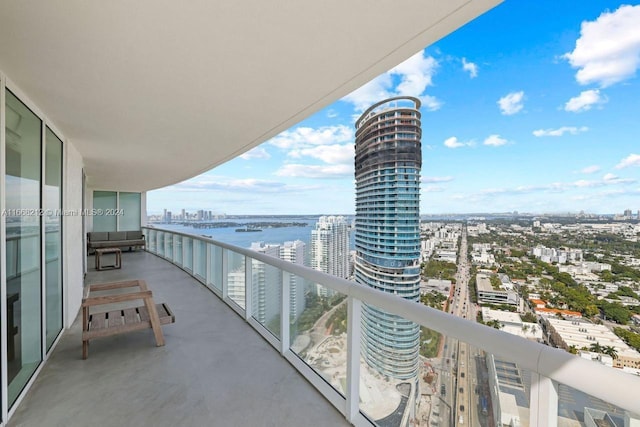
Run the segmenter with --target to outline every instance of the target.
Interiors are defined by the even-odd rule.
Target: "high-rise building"
[[[281,270],[266,266],[262,263],[254,260],[252,264],[253,291],[252,298],[253,311],[257,320],[264,324],[269,323],[280,310],[282,274]],[[250,248],[255,251],[260,252],[300,265],[305,265],[304,259],[305,243],[299,240],[285,242],[281,244],[266,244],[262,242],[253,242]],[[290,296],[290,315],[297,320],[306,307],[305,296],[305,279],[289,274]]]
[[[412,97],[395,97],[377,103],[364,112],[356,122],[355,153],[356,209],[355,243],[356,247],[355,270],[355,279],[358,283],[414,301],[419,300],[420,268],[420,241],[419,190],[421,162],[421,142],[420,101]],[[363,308],[362,333],[363,356],[369,365],[383,374],[398,379],[409,379],[417,376],[420,332],[418,325],[403,318],[365,304]]]
[[[289,276],[290,290],[290,315],[296,319],[301,315],[305,308],[305,282],[303,278],[292,275]],[[286,261],[301,265],[305,264],[304,260],[305,244],[303,241],[299,240],[285,242],[280,248],[280,258]]]
[[[349,231],[349,225],[345,217],[341,216],[321,216],[316,224],[316,228],[311,231],[311,235],[310,266],[314,269],[343,278],[348,278],[350,274]],[[316,293],[322,296],[328,296],[326,287],[317,286]]]
[[[258,321],[264,325],[270,325],[279,319],[282,290],[282,271],[278,269],[268,266],[264,263],[256,260],[252,260],[252,307],[253,317]],[[281,246],[278,244],[266,244],[263,242],[252,242],[250,249],[259,252],[278,258],[280,257],[280,250]]]

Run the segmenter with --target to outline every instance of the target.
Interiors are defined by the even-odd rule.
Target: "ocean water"
[[[236,232],[235,229],[240,227],[216,228],[196,228],[191,226],[175,224],[150,224],[155,228],[164,229],[202,236],[210,237],[215,240],[245,248],[249,248],[252,242],[261,242],[279,244],[289,241],[300,240],[304,242],[308,248],[311,236],[311,232],[315,227],[318,218],[302,218],[298,217],[286,218],[282,217],[274,218],[256,218],[246,219],[236,219],[232,218],[218,221],[219,222],[234,222],[244,224],[250,224],[256,222],[289,223],[293,222],[306,224],[306,226],[264,228],[258,232]]]

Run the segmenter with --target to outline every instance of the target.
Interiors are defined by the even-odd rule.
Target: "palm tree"
[[[578,350],[576,346],[575,345],[571,345],[570,347],[569,345],[568,351],[569,353],[574,354],[574,355],[578,353]]]
[[[612,346],[605,346],[603,349],[602,353],[608,355],[614,359],[615,361],[618,357],[618,354],[616,348]]]
[[[604,349],[604,347],[597,342],[590,345],[589,350],[590,351],[597,353],[603,353]]]

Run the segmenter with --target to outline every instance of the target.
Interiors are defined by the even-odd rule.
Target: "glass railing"
[[[153,228],[144,228],[148,251],[166,259],[190,273],[237,312],[278,351],[354,425],[401,426],[468,426],[521,425],[526,426],[599,425],[610,420],[631,423],[640,418],[640,402],[633,390],[640,390],[639,377],[440,311],[264,254],[202,237]],[[407,323],[417,324],[420,339],[415,341],[415,334],[398,337],[396,330],[407,331]],[[366,317],[367,307],[375,307],[380,316]],[[419,354],[413,366],[405,362],[415,354]]]

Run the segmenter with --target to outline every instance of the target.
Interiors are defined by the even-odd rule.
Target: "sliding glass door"
[[[8,401],[11,406],[42,360],[42,297],[41,293],[42,271],[41,232],[42,228],[41,217],[42,123],[38,117],[7,89],[6,94],[6,144],[5,151],[6,173],[5,181],[6,213],[6,239],[5,254],[6,258],[7,306],[6,316],[8,395]]]

